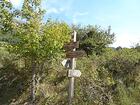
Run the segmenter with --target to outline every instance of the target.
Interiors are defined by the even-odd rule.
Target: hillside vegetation
[[[103,29],[97,26],[89,25],[85,26],[81,26],[75,25],[71,26],[64,22],[58,21],[54,21],[50,19],[46,22],[43,21],[43,18],[45,11],[40,8],[41,0],[24,0],[24,2],[21,10],[17,10],[13,8],[12,4],[6,0],[1,0],[0,3],[0,105],[31,105],[35,102],[35,105],[67,105],[68,101],[68,85],[69,81],[67,74],[68,69],[62,66],[61,62],[66,58],[65,55],[64,44],[69,43],[72,31],[75,30],[77,31],[77,38],[80,44],[79,48],[76,50],[81,50],[85,51],[85,55],[83,57],[76,59],[77,65],[76,69],[80,70],[82,73],[81,77],[75,79],[75,90],[73,102],[73,105],[139,105],[140,103],[140,45],[138,44],[132,48],[120,48],[122,47],[112,48],[108,46],[113,43],[115,38],[115,34],[110,31],[110,27]]]

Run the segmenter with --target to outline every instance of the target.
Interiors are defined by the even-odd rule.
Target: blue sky
[[[70,24],[74,24],[89,25],[87,24],[95,25],[99,25],[104,29],[106,29],[110,24],[112,28],[112,33],[113,31],[116,35],[116,40],[114,44],[110,46],[118,47],[116,46],[129,47],[133,46],[137,43],[140,42],[140,33],[139,29],[140,21],[140,0],[43,0],[42,7],[47,10],[46,17],[50,17],[51,18],[65,21]],[[20,8],[23,1],[24,0],[10,0],[16,8]]]

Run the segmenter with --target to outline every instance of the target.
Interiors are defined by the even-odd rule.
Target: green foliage
[[[10,47],[14,49],[12,50],[16,52],[14,53],[18,53],[22,55],[23,56],[29,57],[33,56],[37,58],[35,59],[43,59],[50,58],[59,54],[63,51],[61,50],[64,44],[65,43],[69,41],[69,37],[70,29],[65,23],[57,22],[49,22],[43,25],[39,32],[39,29],[35,30],[35,27],[37,27],[37,23],[36,25],[33,21],[31,24],[29,24],[22,28],[20,27],[19,31],[14,37],[14,38],[18,38],[16,39],[20,41],[17,43],[12,45],[12,46]],[[20,30],[21,29],[23,30]]]
[[[76,79],[75,90],[75,98],[74,100],[75,104],[73,105],[79,105],[77,104],[84,105],[109,105],[111,104],[113,100],[112,101],[111,91],[109,91],[110,88],[113,83],[109,74],[105,71],[100,71],[101,69],[98,64],[97,60],[96,60],[96,56],[94,56],[95,58],[94,60],[91,60],[91,58],[83,58],[79,60],[78,61],[77,66],[78,64],[77,68],[81,70],[82,74],[82,76],[81,77]],[[101,73],[102,72],[102,75]]]
[[[136,70],[136,66],[139,65],[140,53],[137,52],[137,50],[131,49],[125,49],[124,47],[124,49],[117,51],[116,54],[114,54],[110,60],[109,59],[105,65],[106,68],[112,73],[114,78],[117,80],[128,81],[125,83],[127,83],[131,84],[129,83],[134,82],[134,79],[137,74],[138,71]]]
[[[139,79],[139,68],[140,54],[137,50],[132,48],[131,49],[125,48],[123,48],[118,50],[112,49],[113,50],[109,49],[106,50],[107,52],[103,54],[103,56],[99,59],[105,59],[102,62],[102,66],[103,66],[109,71],[112,76],[112,77],[116,84],[112,85],[113,92],[112,94],[114,98],[113,99],[116,104],[123,105],[132,105],[132,103],[139,103],[136,99],[138,98],[137,93],[133,92],[135,91],[139,92],[138,86],[139,88],[139,83],[137,79],[138,77]]]
[[[30,90],[31,80],[33,80],[35,84],[34,90],[36,90],[36,99],[35,101],[36,105],[67,105],[68,102],[67,97],[68,96],[67,91],[68,85],[67,70],[61,66],[61,62],[64,58],[65,54],[64,55],[63,45],[70,41],[70,37],[71,29],[65,22],[61,22],[49,20],[44,24],[43,18],[44,10],[42,10],[40,4],[42,0],[24,0],[23,6],[21,10],[14,10],[11,3],[6,0],[1,0],[0,3],[0,57],[0,105],[21,105],[28,104],[30,97]],[[78,58],[77,61],[77,65],[76,69],[79,69],[82,73],[81,78],[75,78],[75,94],[73,102],[73,105],[125,105],[140,104],[140,99],[139,101],[140,93],[140,60],[139,43],[133,48],[109,48],[108,45],[113,43],[114,38],[114,34],[110,34],[110,28],[107,30],[103,30],[99,27],[95,26],[87,26],[81,27],[77,26],[73,28],[78,32],[78,39],[80,42],[80,48],[86,51],[88,57]],[[31,78],[35,76],[35,78]]]
[[[116,96],[118,96],[114,98],[119,100],[116,100],[119,102],[116,104],[123,105],[132,105],[132,101],[130,97],[129,99],[128,92],[126,90],[125,86],[123,84],[119,84],[119,86],[117,88],[118,92]]]
[[[103,30],[99,27],[95,26],[88,25],[90,26],[82,27],[84,28],[78,27],[78,26],[73,29],[76,29],[78,33],[78,38],[80,41],[80,49],[86,50],[84,51],[88,54],[86,55],[92,55],[93,53],[99,55],[101,55],[104,51],[104,50],[108,45],[113,43],[114,39],[114,34],[115,33],[111,34],[106,30]]]
[[[69,41],[69,35],[71,30],[70,29],[68,25],[65,24],[67,23],[61,22],[50,21],[46,23],[43,23],[42,16],[43,18],[43,9],[42,11],[40,5],[41,1],[39,0],[34,0],[29,1],[25,0],[23,5],[22,10],[19,15],[21,18],[22,19],[18,22],[15,22],[13,28],[14,26],[14,31],[13,38],[16,42],[11,45],[10,43],[11,50],[18,54],[19,54],[24,57],[30,57],[28,58],[34,57],[37,59],[42,59],[50,57],[51,59],[51,56],[58,55],[55,53],[60,53],[60,48],[61,50],[64,44],[65,43]],[[25,20],[25,22],[22,22],[22,20]]]
[[[41,0],[24,0],[23,6],[22,9],[22,18],[24,18],[28,20],[35,18],[39,18],[40,17],[41,19],[42,15],[43,11],[42,11],[41,7],[40,3],[41,5]]]
[[[13,17],[12,10],[12,6],[11,2],[9,2],[6,0],[1,0],[0,3],[0,32],[4,32],[11,31],[12,27],[11,25]]]
[[[10,39],[12,36],[13,43],[6,43],[4,47],[6,47],[10,53],[15,53],[19,60],[21,59],[23,63],[22,64],[23,70],[26,69],[30,72],[32,72],[28,74],[29,76],[28,80],[29,79],[31,81],[32,79],[31,86],[31,95],[32,101],[34,101],[36,86],[36,81],[40,81],[39,80],[40,77],[42,81],[42,76],[44,72],[45,71],[41,71],[44,67],[44,66],[48,59],[53,61],[55,58],[63,56],[63,52],[62,48],[64,44],[70,40],[70,35],[71,30],[67,24],[63,22],[48,21],[47,23],[43,23],[43,19],[42,19],[44,10],[42,11],[40,6],[41,0],[25,0],[21,11],[16,11],[16,16],[18,16],[19,17],[14,17],[14,21],[13,17],[9,19],[7,16],[5,20],[12,21],[8,23],[8,26],[4,26],[6,24],[2,24],[5,30],[9,26],[12,26],[11,33],[8,33],[8,36],[10,36],[8,40],[12,40]],[[2,13],[7,15],[8,13],[13,16],[13,13],[7,10],[7,7],[3,8],[8,11],[5,14],[3,10]],[[10,3],[5,1],[4,1],[5,4]],[[25,80],[28,82],[30,82],[29,81]],[[4,19],[4,17],[1,18]],[[3,31],[2,28],[1,31]],[[47,72],[46,68],[45,69]]]
[[[138,42],[135,47],[136,50],[140,52],[140,44]]]

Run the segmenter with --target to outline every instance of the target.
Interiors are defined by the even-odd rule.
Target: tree
[[[36,77],[36,75],[38,72],[37,66],[44,63],[47,59],[53,59],[58,56],[60,56],[62,52],[62,48],[64,44],[65,43],[69,41],[70,37],[69,35],[71,30],[70,29],[68,25],[63,22],[55,22],[51,21],[51,20],[46,23],[43,23],[43,15],[44,11],[41,8],[40,3],[41,5],[41,0],[24,0],[23,6],[21,11],[19,11],[18,18],[16,19],[15,20],[13,25],[14,33],[12,33],[12,39],[16,42],[14,43],[10,43],[7,45],[10,49],[10,52],[17,54],[20,58],[23,58],[28,59],[30,66],[32,74],[31,76],[32,80],[31,85],[31,100],[32,100],[31,104],[34,104],[35,102],[35,93],[36,85],[35,87],[36,81],[35,83]]]
[[[138,42],[135,47],[135,48],[139,53],[140,51],[140,44]]]
[[[102,54],[104,51],[104,50],[108,45],[113,43],[114,39],[114,33],[110,34],[110,30],[111,30],[109,26],[108,30],[103,30],[99,27],[95,26],[88,25],[90,26],[87,26],[82,28],[79,26],[72,27],[78,31],[78,38],[80,41],[80,49],[86,50],[84,51],[88,54],[86,55],[92,55],[94,53],[98,55]]]
[[[11,25],[13,18],[12,10],[12,6],[11,2],[9,2],[6,0],[1,0],[0,3],[0,31],[4,33],[4,32],[11,31],[12,27],[12,23]]]

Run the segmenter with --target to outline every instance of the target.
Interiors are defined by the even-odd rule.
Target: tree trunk
[[[35,95],[36,85],[35,81],[36,75],[36,63],[34,57],[32,60],[31,70],[32,74],[30,75],[32,75],[31,86],[31,105],[35,105]]]

